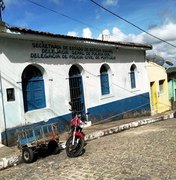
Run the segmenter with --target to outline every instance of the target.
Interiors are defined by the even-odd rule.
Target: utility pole
[[[2,12],[5,8],[5,4],[4,4],[3,0],[0,0],[0,22],[2,22],[3,21],[2,16]]]
[[[7,131],[6,118],[5,111],[5,107],[3,93],[2,79],[2,74],[0,70],[0,90],[1,88],[0,94],[1,92],[2,107],[3,114],[4,124],[5,134],[6,144],[8,147],[8,142]]]
[[[1,96],[2,103],[2,107],[4,122],[4,126],[5,132],[6,144],[8,147],[8,140],[7,133],[6,120],[5,111],[4,102],[3,93],[2,82],[1,69],[0,72],[0,91],[2,98]],[[0,23],[4,22],[3,21],[2,17],[2,13],[5,8],[5,5],[3,1],[4,0],[0,0]]]

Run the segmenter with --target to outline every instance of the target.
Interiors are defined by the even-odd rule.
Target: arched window
[[[79,69],[76,65],[72,65],[69,71],[69,77],[72,77],[81,76],[81,73]]]
[[[136,69],[136,65],[133,64],[130,69],[130,73],[131,87],[132,89],[136,88],[136,79],[135,75]]]
[[[44,86],[43,75],[40,70],[36,67],[31,65],[28,65],[24,70],[22,74],[22,87],[24,104],[24,108],[25,112],[32,110],[38,109],[46,107],[45,96]]]
[[[105,95],[110,93],[109,82],[108,71],[106,66],[104,65],[102,65],[100,69],[100,77],[101,87],[101,91],[102,95]]]
[[[75,113],[82,114],[86,113],[85,112],[84,95],[83,89],[83,85],[81,73],[80,69],[75,65],[72,65],[69,71],[69,79],[70,93],[70,97],[72,111]]]

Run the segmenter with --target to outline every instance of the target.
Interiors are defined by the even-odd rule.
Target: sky
[[[115,14],[113,15],[95,4],[90,0],[4,0],[5,8],[2,15],[3,21],[7,23],[8,25],[26,28],[34,30],[48,32],[56,34],[68,35],[88,38],[101,39],[103,33],[111,41],[116,41],[135,42],[147,44],[151,44],[153,46],[153,50],[147,52],[150,54],[155,54],[160,56],[169,61],[176,63],[176,9],[175,11],[176,4],[176,0],[93,0]],[[117,15],[123,18],[129,22],[151,34],[171,44],[170,45],[159,40],[149,35],[116,16]]]

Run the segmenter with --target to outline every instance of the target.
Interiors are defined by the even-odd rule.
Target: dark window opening
[[[160,80],[159,83],[159,90],[160,94],[164,93],[164,84],[165,80]]]
[[[26,81],[41,79],[43,78],[43,76],[41,72],[37,67],[30,65],[24,70],[24,71],[22,75],[22,81]]]
[[[136,81],[135,74],[136,66],[133,64],[130,69],[130,73],[131,87],[132,89],[136,88]]]
[[[15,95],[14,88],[8,88],[7,90],[6,88],[7,97],[7,101],[15,101]]]
[[[80,73],[80,71],[77,66],[73,65],[72,66],[70,69],[69,73],[69,77],[81,76]]]

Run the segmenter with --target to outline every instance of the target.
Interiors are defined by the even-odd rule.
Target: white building
[[[36,123],[51,122],[55,121],[59,122],[59,126],[62,130],[71,118],[70,107],[69,102],[72,101],[72,108],[80,113],[89,112],[89,120],[93,122],[106,119],[116,118],[125,112],[140,111],[150,111],[150,105],[147,72],[145,64],[145,51],[153,48],[149,45],[134,43],[116,42],[112,42],[59,35],[43,32],[34,31],[29,29],[24,29],[13,27],[8,27],[2,23],[0,27],[0,85],[1,90],[0,97],[0,131],[2,136],[0,139],[4,144],[8,138],[8,145],[14,140],[14,133],[16,128],[24,125]]]

